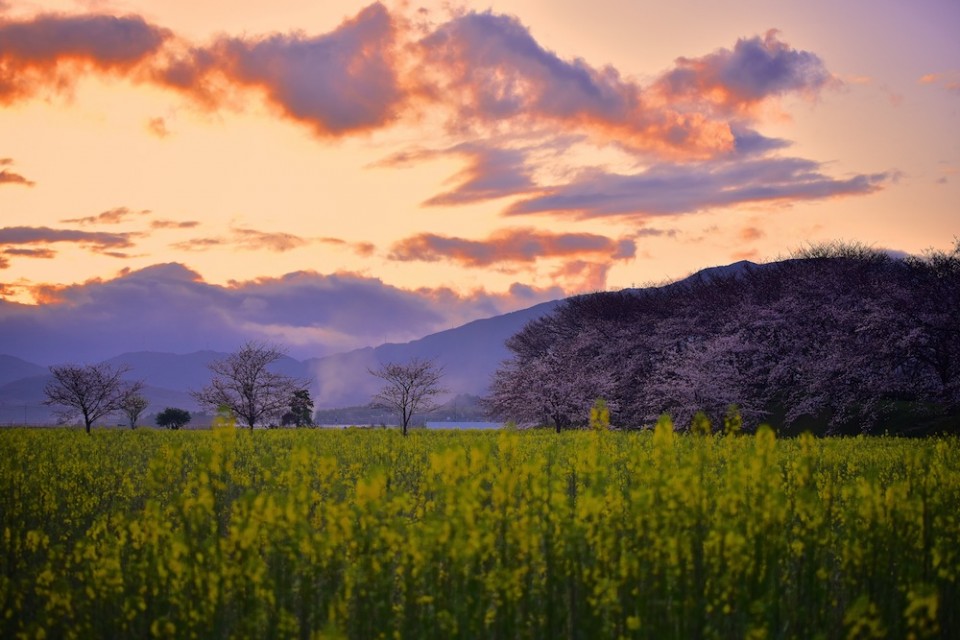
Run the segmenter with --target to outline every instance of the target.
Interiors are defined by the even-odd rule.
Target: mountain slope
[[[551,313],[564,300],[555,300],[505,314],[475,321],[406,343],[390,343],[302,361],[286,357],[276,364],[275,370],[284,374],[311,380],[310,388],[317,408],[336,408],[367,404],[382,383],[368,372],[387,362],[406,362],[413,358],[435,359],[445,372],[443,383],[451,397],[457,394],[485,395],[492,375],[502,361],[511,356],[504,343],[532,320]],[[171,405],[194,411],[198,408],[187,392],[204,387],[210,380],[209,363],[228,354],[212,351],[201,351],[185,354],[142,351],[125,353],[106,360],[109,364],[130,366],[129,380],[143,380],[147,386],[144,394],[151,403],[148,414]],[[0,421],[22,420],[25,405],[29,405],[27,411],[48,412],[41,404],[47,375],[45,368],[11,356],[0,356]],[[710,280],[722,275],[738,274],[758,266],[745,261],[706,269],[665,287],[672,287],[694,279]]]
[[[411,342],[400,344],[388,343],[375,348],[367,348],[305,361],[315,382],[315,398],[317,408],[332,408],[366,404],[382,383],[368,372],[373,369],[386,362],[404,362],[414,358],[435,359],[445,372],[443,383],[449,395],[464,393],[474,395],[485,395],[491,376],[501,362],[510,355],[504,343],[528,322],[551,312],[562,301],[550,301],[525,309],[468,323],[459,327],[439,332]]]
[[[46,368],[13,356],[0,354],[0,387],[14,381],[34,376],[44,375],[48,372]]]

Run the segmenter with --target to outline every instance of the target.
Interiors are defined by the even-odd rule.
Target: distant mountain
[[[510,356],[504,344],[507,339],[519,331],[527,322],[550,313],[562,301],[550,301],[525,309],[473,322],[402,344],[385,344],[375,348],[367,348],[305,361],[315,382],[315,402],[318,409],[361,405],[367,403],[381,386],[381,382],[368,372],[386,362],[404,362],[413,358],[434,359],[444,368],[443,384],[451,397],[456,394],[485,395],[492,375],[501,362]]]
[[[0,386],[0,425],[14,424],[18,425],[27,424],[43,424],[51,422],[53,415],[50,408],[42,404],[45,397],[43,391],[45,385],[50,376],[49,374],[31,376],[12,381]]]
[[[511,356],[504,343],[532,320],[548,314],[564,301],[556,300],[494,317],[478,320],[406,343],[390,343],[302,361],[287,357],[277,363],[275,370],[286,375],[312,380],[311,391],[318,410],[366,405],[382,383],[368,372],[387,362],[404,362],[414,358],[435,359],[445,370],[443,382],[448,391],[447,399],[459,394],[482,396],[486,394],[491,377],[502,361]],[[172,405],[192,411],[199,409],[188,392],[203,387],[210,379],[209,363],[228,354],[214,351],[199,351],[187,354],[142,351],[124,353],[106,360],[109,364],[130,366],[129,378],[146,382],[144,394],[150,403],[148,415]],[[15,357],[0,355],[0,424],[7,424],[35,416],[40,423],[51,415],[49,408],[42,405],[44,386],[49,376],[46,368]],[[698,278],[706,280],[742,272],[757,266],[746,260],[729,265],[705,269],[680,282]]]
[[[5,355],[0,355],[0,387],[14,381],[29,377],[35,376],[44,375],[48,372],[47,368],[38,365],[13,356]]]
[[[53,377],[48,374],[23,378],[0,386],[0,425],[47,424],[57,422],[56,409],[43,404],[45,399],[44,388]],[[145,419],[169,406],[182,408],[192,412],[198,412],[199,408],[191,396],[184,390],[170,389],[147,384],[141,393],[149,403],[144,415]],[[106,423],[114,423],[112,419]]]
[[[142,380],[150,386],[185,392],[191,389],[200,388],[209,381],[209,363],[226,355],[213,351],[202,351],[186,354],[179,354],[143,351],[122,354],[105,361],[109,364],[129,366],[130,371],[127,377],[134,380]]]

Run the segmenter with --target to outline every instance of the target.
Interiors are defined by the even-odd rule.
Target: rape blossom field
[[[0,437],[0,637],[353,638],[784,638],[959,637],[960,443],[956,438],[913,440],[877,438],[779,440],[765,428],[754,436],[680,436],[664,421],[652,432],[416,432],[406,438],[387,430],[315,430],[239,431],[226,424],[205,432],[112,431],[2,430]]]

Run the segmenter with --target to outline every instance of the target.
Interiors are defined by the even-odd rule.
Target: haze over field
[[[227,3],[141,0],[0,2],[0,352],[41,364],[97,360],[132,351],[231,351],[249,337],[287,344],[296,358],[318,357],[386,342],[404,342],[468,322],[581,292],[675,279],[705,266],[777,257],[808,242],[843,239],[901,252],[948,248],[957,231],[960,159],[960,5],[950,0],[847,2],[591,2],[315,2]]]

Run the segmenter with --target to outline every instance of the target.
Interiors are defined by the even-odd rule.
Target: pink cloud
[[[445,152],[467,157],[470,165],[450,180],[459,184],[452,190],[432,197],[424,204],[436,206],[460,205],[522,193],[527,193],[536,188],[525,153],[519,149],[498,148],[476,143],[465,143]]]
[[[508,263],[532,263],[542,259],[591,256],[595,259],[623,260],[634,257],[636,247],[632,239],[615,240],[604,236],[586,233],[556,234],[527,228],[499,230],[484,240],[472,240],[426,233],[410,237],[395,243],[390,254],[390,259],[402,261],[435,261],[446,260],[470,267],[480,267]]]
[[[376,279],[348,273],[324,274],[303,272],[220,285],[204,282],[198,273],[181,264],[169,263],[69,286],[36,286],[30,292],[41,305],[21,305],[0,301],[0,353],[18,354],[42,362],[99,359],[106,355],[144,349],[182,353],[206,349],[231,351],[248,339],[269,339],[289,344],[293,357],[311,357],[390,341],[403,342],[477,319],[528,307],[564,295],[558,288],[540,289],[518,285],[505,292],[456,292],[447,288],[409,290],[393,286]],[[130,323],[130,309],[137,309],[138,322]]]
[[[376,248],[373,243],[365,242],[358,242],[352,243],[340,238],[324,237],[317,240],[319,243],[346,248],[353,251],[357,255],[363,257],[368,257],[374,254]]]
[[[641,86],[624,79],[614,67],[595,68],[580,59],[565,60],[540,45],[516,18],[504,15],[470,12],[450,20],[421,41],[422,71],[434,98],[453,107],[458,127],[467,119],[494,125],[509,121],[520,127],[560,125],[570,128],[580,128],[606,139],[636,148],[704,158],[733,147],[734,140],[728,124],[697,113],[682,113],[663,107],[652,108],[646,104]]]
[[[200,225],[200,221],[185,221],[163,220],[153,220],[150,224],[151,229],[185,229],[194,228]]]
[[[611,265],[606,262],[593,262],[582,260],[576,260],[564,264],[552,273],[552,278],[566,283],[566,289],[572,292],[581,293],[601,291],[605,289],[609,270]]]
[[[825,199],[874,193],[896,177],[893,173],[863,174],[844,179],[833,178],[821,173],[819,163],[797,158],[779,158],[773,157],[739,161],[657,165],[636,174],[618,174],[595,170],[585,172],[572,181],[511,205],[505,212],[509,215],[546,213],[587,218],[609,216],[631,216],[644,217],[693,213],[710,209],[760,202],[770,203]]]
[[[148,210],[134,211],[126,207],[119,207],[101,213],[97,215],[78,218],[67,219],[60,221],[66,223],[74,223],[82,225],[91,224],[119,224],[126,221],[133,216],[149,215],[152,212]]]
[[[0,20],[0,102],[8,102],[34,94],[40,87],[51,87],[58,90],[73,83],[77,65],[88,66],[107,72],[128,72],[157,52],[170,36],[170,32],[149,24],[140,16],[76,15],[44,14],[25,21]],[[73,63],[73,68],[62,66]]]
[[[396,118],[405,96],[397,73],[394,50],[396,43],[396,27],[387,9],[378,3],[371,5],[330,33],[314,36],[296,33],[255,38],[222,38],[209,47],[192,49],[161,69],[157,76],[159,81],[188,92],[205,101],[216,100],[218,81],[233,86],[261,89],[269,101],[286,116],[309,125],[320,135],[337,135],[386,126]]]
[[[840,80],[829,73],[820,58],[814,53],[794,49],[779,39],[777,30],[770,30],[764,36],[738,40],[733,49],[723,49],[699,58],[678,58],[675,68],[660,78],[654,87],[672,102],[686,102],[699,109],[708,104],[729,112],[743,112],[768,99],[790,93],[814,95],[827,86],[840,84]]]
[[[0,18],[0,103],[27,97],[39,87],[69,87],[78,72],[120,73],[180,91],[214,109],[236,105],[259,95],[282,116],[303,124],[320,136],[342,137],[387,127],[403,118],[448,117],[453,144],[442,151],[416,151],[383,164],[413,162],[441,154],[465,157],[468,166],[451,178],[452,186],[428,199],[424,204],[450,206],[517,196],[505,214],[549,213],[580,216],[681,214],[751,202],[786,202],[868,194],[880,189],[894,174],[860,174],[845,178],[826,176],[817,162],[771,155],[790,143],[753,131],[759,105],[789,93],[812,95],[838,82],[815,53],[791,48],[774,30],[698,58],[678,58],[676,65],[645,88],[613,67],[595,67],[583,60],[563,58],[539,43],[515,16],[465,11],[420,36],[401,15],[375,2],[328,33],[314,35],[299,32],[219,38],[205,46],[189,43],[137,16],[47,14],[19,22]],[[572,176],[563,166],[556,184],[538,185],[539,169],[556,169],[535,150],[542,140],[552,140],[556,157],[576,141],[617,146],[647,167],[635,173],[614,173],[600,166]],[[236,228],[228,238],[196,238],[176,245],[182,249],[201,249],[224,244],[286,252],[316,240],[288,234]],[[0,184],[33,184],[15,172],[2,169]],[[956,76],[937,74],[921,80],[950,87]],[[155,135],[166,135],[166,121],[157,117],[147,124]],[[353,250],[368,256],[375,247],[356,245]]]
[[[935,85],[939,86],[949,91],[960,93],[960,71],[949,71],[947,72],[926,74],[920,78],[918,82],[922,84]]]
[[[59,243],[65,242],[77,244],[100,252],[133,246],[132,238],[137,234],[125,233],[110,233],[90,232],[67,229],[54,229],[46,227],[35,227],[20,226],[0,228],[0,246],[4,247],[8,246]]]

